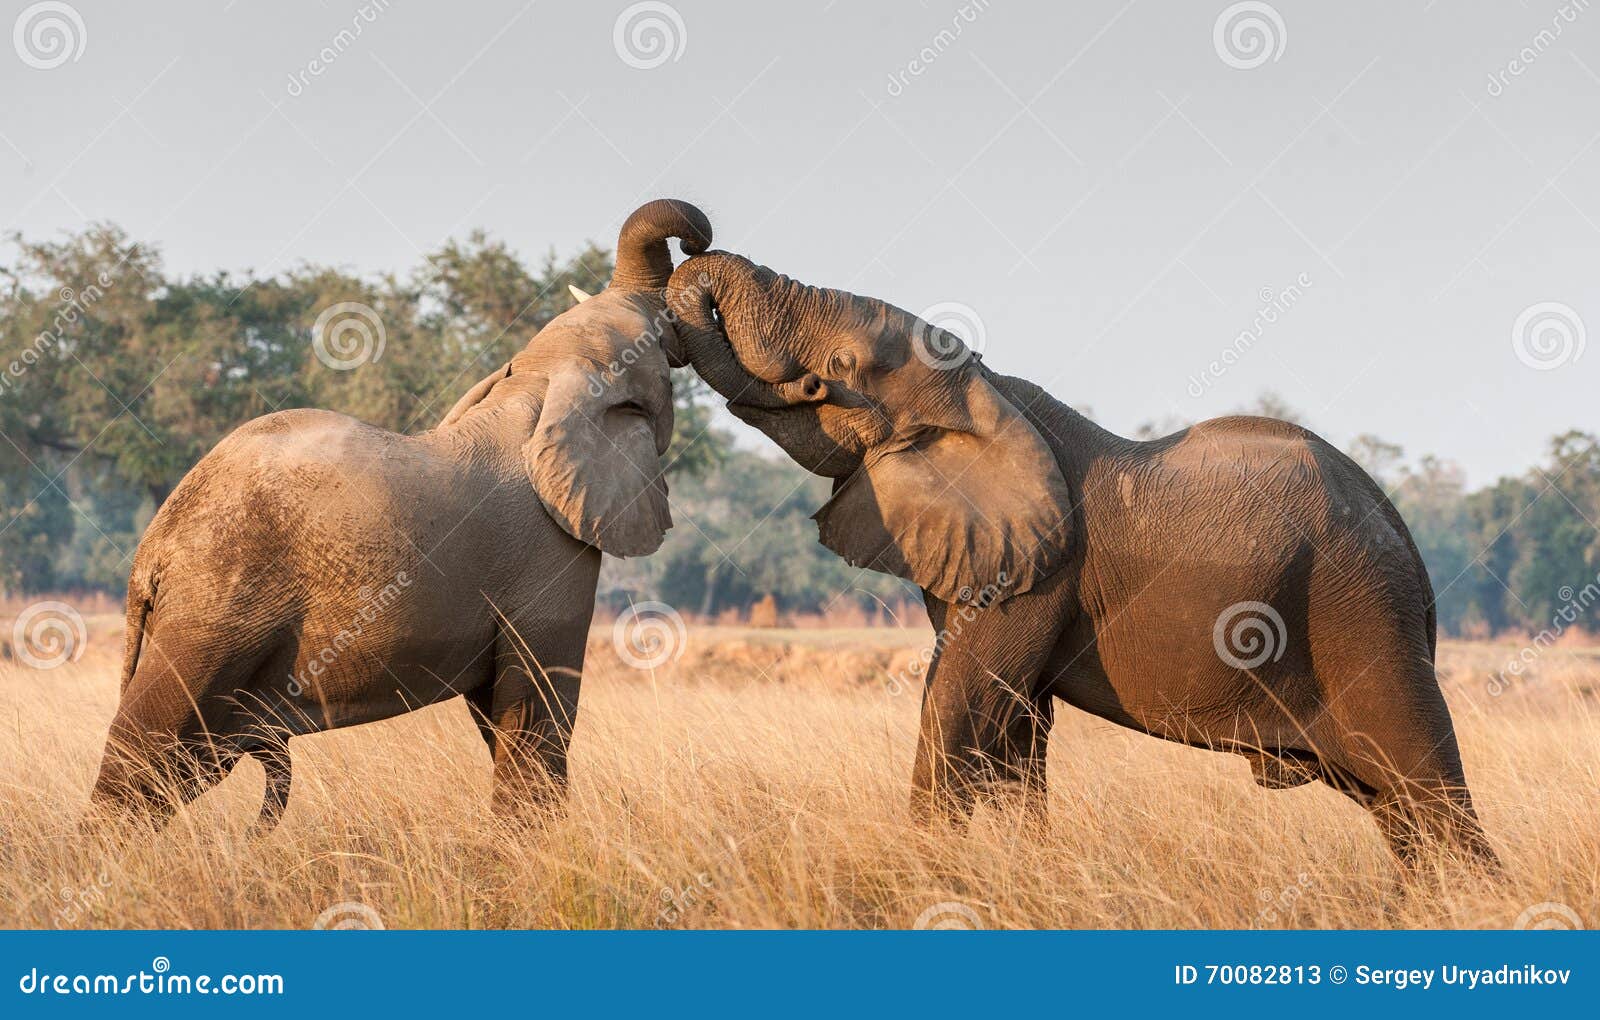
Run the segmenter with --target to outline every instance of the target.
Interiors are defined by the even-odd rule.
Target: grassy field
[[[1499,883],[1447,869],[1428,885],[1397,896],[1394,869],[1367,814],[1319,784],[1278,792],[1256,788],[1243,759],[1163,743],[1063,709],[1051,747],[1051,831],[1030,833],[1013,817],[984,808],[966,832],[926,832],[910,825],[906,806],[918,692],[890,693],[889,675],[904,670],[930,638],[924,631],[764,631],[690,627],[681,657],[651,673],[622,664],[604,627],[595,629],[574,751],[571,808],[537,827],[506,826],[489,813],[490,762],[460,700],[392,721],[295,741],[296,787],[281,829],[264,842],[245,838],[261,796],[262,770],[249,760],[152,840],[112,852],[76,831],[115,702],[121,621],[105,613],[90,618],[83,658],[46,671],[0,660],[0,927],[287,927],[370,922],[396,927],[1080,927],[1503,927],[1564,921],[1538,904],[1561,903],[1592,927],[1600,918],[1600,658],[1586,651],[1546,650],[1512,689],[1491,697],[1485,681],[1519,650],[1515,644],[1444,644],[1440,662],[1480,812],[1509,872]]]

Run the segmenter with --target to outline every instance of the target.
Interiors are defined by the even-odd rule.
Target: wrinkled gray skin
[[[687,252],[703,251],[712,233],[704,214],[688,204],[663,199],[639,208],[621,228],[614,279],[606,290],[556,317],[514,359],[473,386],[434,429],[417,436],[396,435],[326,410],[291,410],[266,416],[239,427],[193,468],[161,507],[138,547],[129,584],[121,697],[92,797],[97,808],[159,820],[226,774],[243,753],[259,757],[269,777],[257,832],[271,831],[290,794],[288,736],[369,722],[465,694],[494,760],[496,808],[514,811],[561,795],[601,552],[628,557],[656,550],[671,522],[658,457],[666,451],[674,423],[668,368],[678,345],[661,294],[672,268],[666,238],[680,237]]]
[[[1243,754],[1262,787],[1281,788],[1320,779],[1371,809],[1395,854],[1410,868],[1422,845],[1441,841],[1487,863],[1495,860],[1472,810],[1451,721],[1434,672],[1435,618],[1430,582],[1406,527],[1377,485],[1351,460],[1304,428],[1263,418],[1223,417],[1152,442],[1133,442],[1104,431],[1029,382],[991,372],[954,337],[878,300],[802,285],[731,254],[712,252],[680,264],[667,291],[690,362],[741,419],[759,428],[805,468],[834,480],[834,495],[817,514],[821,541],[855,565],[892,572],[921,586],[939,642],[926,681],[913,781],[916,812],[964,817],[978,792],[1006,792],[1042,816],[1046,746],[1056,699],[1133,729],[1187,744]]]

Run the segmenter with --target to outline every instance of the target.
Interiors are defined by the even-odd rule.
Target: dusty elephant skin
[[[1003,792],[1043,814],[1045,748],[1057,699],[1113,722],[1171,740],[1245,755],[1262,787],[1281,788],[1320,779],[1370,809],[1396,855],[1409,869],[1425,845],[1450,847],[1488,865],[1496,861],[1472,809],[1451,720],[1433,669],[1436,624],[1431,585],[1409,532],[1381,489],[1350,459],[1304,428],[1264,418],[1223,417],[1149,443],[1126,440],[1096,426],[1030,382],[993,373],[955,337],[881,301],[797,283],[730,253],[711,252],[680,264],[667,293],[691,364],[742,419],[757,426],[808,470],[834,479],[833,497],[816,514],[822,543],[852,563],[905,577],[922,587],[938,641],[926,682],[913,780],[915,809],[963,817],[980,791]]]
[[[668,365],[681,363],[662,292],[672,267],[666,239],[680,237],[686,253],[702,252],[712,236],[705,215],[685,203],[662,199],[639,208],[622,227],[611,286],[554,319],[511,361],[473,386],[433,430],[414,437],[387,432],[320,409],[283,411],[240,426],[194,467],[160,508],[137,549],[129,585],[122,691],[91,800],[100,812],[160,819],[223,777],[244,753],[259,757],[269,778],[257,830],[270,832],[290,795],[289,736],[380,719],[465,694],[494,760],[496,807],[509,811],[562,794],[601,552],[624,556],[653,552],[671,523],[660,465],[674,427]]]

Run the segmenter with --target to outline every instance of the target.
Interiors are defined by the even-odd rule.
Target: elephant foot
[[[976,800],[974,791],[968,787],[956,788],[942,787],[934,790],[917,789],[913,791],[910,803],[910,811],[913,824],[923,829],[945,829],[960,832],[965,831],[970,823]]]
[[[519,775],[507,778],[497,776],[491,807],[497,817],[508,823],[542,828],[551,822],[565,817],[567,811],[568,787],[565,779],[557,780],[544,773],[534,775]]]

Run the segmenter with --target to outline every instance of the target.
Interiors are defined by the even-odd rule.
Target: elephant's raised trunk
[[[641,206],[630,215],[620,230],[610,288],[629,291],[658,290],[666,286],[674,270],[666,239],[671,237],[680,238],[682,250],[690,256],[706,250],[712,239],[712,228],[705,214],[690,203],[673,199],[658,199]]]
[[[712,388],[730,401],[751,406],[775,408],[797,402],[790,384],[806,372],[791,352],[802,346],[807,334],[854,311],[859,298],[844,292],[809,286],[728,252],[710,252],[685,260],[674,273],[667,292],[668,304],[679,320],[686,353],[691,363]],[[712,310],[722,317],[719,325]]]
[[[685,358],[711,388],[730,402],[736,415],[757,426],[809,471],[834,478],[851,472],[859,459],[845,452],[819,428],[816,408],[806,393],[809,382],[787,355],[785,341],[791,330],[802,329],[838,294],[800,284],[734,254],[711,252],[684,261],[674,273],[665,294],[675,318]]]

